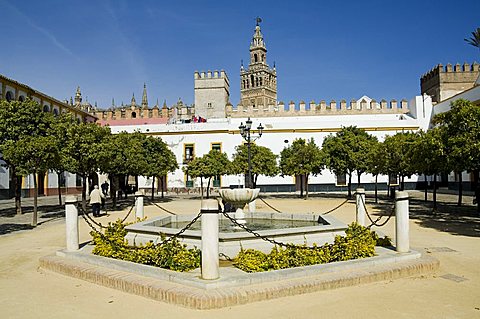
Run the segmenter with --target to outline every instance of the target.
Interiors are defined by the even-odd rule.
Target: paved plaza
[[[423,203],[423,192],[410,192],[412,197],[410,227],[412,248],[427,253],[440,261],[440,268],[434,273],[389,281],[385,281],[258,302],[216,310],[192,310],[128,294],[55,273],[39,268],[39,258],[56,252],[65,247],[65,222],[63,210],[56,197],[44,197],[40,202],[39,226],[33,230],[29,225],[31,218],[31,199],[24,199],[25,215],[19,216],[14,214],[12,201],[0,201],[0,305],[2,309],[2,318],[116,318],[176,318],[285,318],[480,318],[480,274],[478,267],[480,260],[480,219],[477,215],[470,196],[464,196],[464,206],[456,207],[456,195],[438,194],[439,206],[436,212],[431,211],[431,203]],[[308,200],[300,199],[292,194],[270,194],[264,198],[271,206],[286,212],[326,212],[344,201],[344,194],[314,194]],[[167,196],[165,200],[156,202],[159,206],[178,214],[190,214],[199,211],[201,198],[189,195]],[[349,224],[355,219],[355,205],[353,199],[330,214]],[[388,211],[392,204],[383,194],[378,204],[374,204],[373,197],[369,192],[366,206],[375,219],[380,212]],[[123,209],[111,212],[97,219],[103,224],[124,217],[133,202],[133,198],[121,203]],[[167,213],[146,201],[145,215],[151,217],[167,215]],[[85,244],[90,240],[89,227],[80,218],[80,241]],[[380,231],[393,238],[394,232],[394,217]],[[257,200],[257,210],[273,212],[267,205]],[[133,214],[127,219],[133,221]]]

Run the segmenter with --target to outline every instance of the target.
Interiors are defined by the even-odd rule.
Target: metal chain
[[[389,215],[385,221],[379,224],[380,219],[384,217],[384,215],[379,216],[377,219],[373,220],[368,211],[364,200],[362,196],[360,196],[360,198],[366,214],[371,223],[367,228],[371,228],[373,226],[381,227],[387,224],[391,217],[392,217],[395,210],[395,203],[394,203]]]
[[[263,198],[259,197],[258,198],[270,208],[276,212],[280,213],[284,213],[283,212],[275,208],[265,201]]]
[[[132,205],[126,216],[122,219],[121,223],[123,224],[125,221],[129,216],[133,209],[136,205],[136,200],[135,200]]]
[[[168,213],[172,215],[176,215],[175,216],[179,214],[173,213],[173,212],[166,209],[157,204],[149,199],[150,198],[144,197],[148,201],[155,206]]]
[[[337,206],[330,210],[320,214],[321,215],[325,215],[329,214],[338,209],[348,202],[349,201],[348,197],[346,200]],[[279,213],[283,213],[283,212],[275,208],[265,201],[263,198],[259,197],[259,199],[269,207],[275,211]]]
[[[336,207],[328,211],[321,214],[321,215],[325,215],[329,214],[338,209],[348,202],[349,201],[348,197],[346,200]]]
[[[256,237],[275,245],[288,248],[310,249],[316,250],[314,249],[319,249],[322,247],[320,246],[303,246],[291,244],[286,244],[269,238],[265,236],[263,236],[256,232],[248,228],[244,225],[239,223],[225,212],[220,212],[235,225],[239,227]]]
[[[179,231],[173,235],[159,243],[156,245],[162,245],[167,243],[175,239],[181,235],[187,230],[200,218],[203,213],[201,210],[200,213],[193,219],[183,228]],[[162,234],[160,231],[159,234]]]
[[[109,227],[107,226],[105,226],[100,223],[96,221],[91,217],[90,216],[87,211],[83,209],[83,206],[79,205],[76,207],[83,213],[82,216],[86,222],[88,218],[89,221],[91,221],[86,223],[89,224],[94,224],[102,229],[105,229]],[[122,219],[121,223],[124,223],[132,211],[135,206],[135,202],[134,202],[126,216]]]
[[[230,257],[223,253],[219,253],[219,257],[223,257],[227,260],[232,262],[235,260]]]
[[[81,212],[82,212],[82,216],[87,223],[88,224],[90,225],[92,223],[101,228],[101,229],[105,229],[109,227],[103,225],[95,220],[89,216],[87,211],[82,208],[84,207],[80,205],[76,206],[79,207]],[[90,222],[90,223],[87,221],[88,219]]]

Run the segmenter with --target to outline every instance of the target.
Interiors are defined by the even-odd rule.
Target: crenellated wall
[[[403,114],[409,111],[408,101],[403,99],[399,102],[392,100],[388,102],[385,100],[378,101],[365,97],[358,100],[353,99],[349,102],[342,100],[338,102],[334,100],[328,101],[322,100],[318,103],[311,101],[307,103],[301,100],[298,105],[291,101],[287,104],[280,102],[276,105],[271,104],[266,107],[262,107],[244,106],[240,104],[235,108],[231,105],[227,105],[226,112],[228,117],[279,117],[298,116],[331,115],[345,115],[368,114]]]
[[[450,97],[466,90],[474,86],[475,82],[480,74],[480,64],[475,62],[471,65],[465,62],[462,66],[458,63],[454,65],[450,64],[445,65],[439,64],[423,75],[420,80],[421,86],[421,93],[431,95],[433,102],[438,103],[449,98]]]

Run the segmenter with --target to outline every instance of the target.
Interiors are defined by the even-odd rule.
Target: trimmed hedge
[[[311,249],[300,246],[293,246],[284,248],[275,246],[268,254],[252,249],[241,250],[235,259],[234,265],[241,270],[248,272],[258,272],[281,269],[304,266],[369,257],[374,256],[375,248],[377,243],[387,246],[391,245],[390,239],[386,237],[379,239],[377,234],[371,231],[366,227],[361,226],[356,223],[351,223],[346,231],[346,236],[336,236],[333,244],[326,244],[315,249]]]

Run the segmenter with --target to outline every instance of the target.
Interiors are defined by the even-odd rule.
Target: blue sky
[[[0,48],[0,73],[57,98],[64,99],[74,95],[77,84],[81,87],[83,95],[92,104],[97,101],[99,107],[109,107],[113,97],[117,104],[129,102],[133,93],[140,102],[144,81],[147,85],[150,106],[166,99],[168,105],[174,104],[180,96],[187,104],[193,103],[193,71],[225,69],[229,77],[231,86],[231,101],[235,106],[239,101],[239,73],[240,61],[249,59],[249,45],[255,26],[255,17],[259,16],[264,20],[261,25],[268,51],[267,60],[271,67],[276,62],[278,81],[278,101],[284,101],[350,99],[367,95],[378,100],[409,98],[420,93],[419,77],[438,63],[457,63],[480,61],[480,51],[463,41],[475,28],[480,27],[480,1],[409,1],[301,1],[148,1],[94,0],[76,1],[58,0],[26,1],[0,0],[0,28],[4,31]]]

